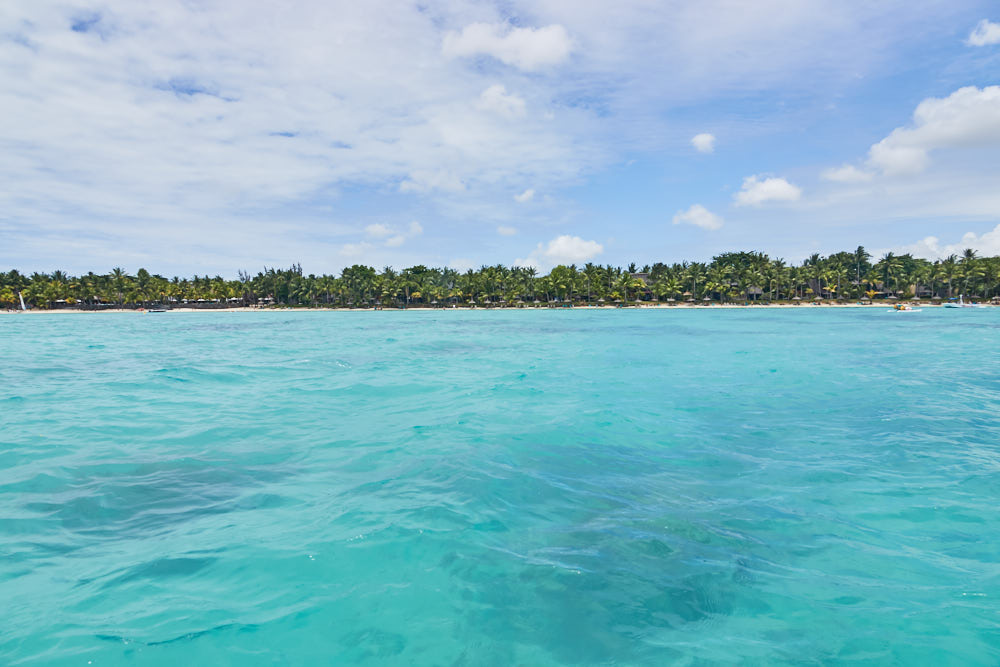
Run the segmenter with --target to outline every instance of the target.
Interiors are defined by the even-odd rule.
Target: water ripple
[[[1000,648],[996,617],[1000,583],[1000,419],[1000,358],[994,352],[1000,312],[955,313],[932,309],[904,321],[872,310],[336,313],[175,313],[162,317],[10,317],[0,322],[0,405],[4,406],[0,436],[0,660],[3,664],[838,664],[995,664]]]

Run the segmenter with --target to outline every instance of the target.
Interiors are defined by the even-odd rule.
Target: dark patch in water
[[[202,558],[178,557],[180,558],[162,558],[130,568],[126,573],[109,581],[107,586],[113,586],[139,579],[148,579],[155,580],[167,578],[189,576],[196,573],[218,560],[212,557]]]

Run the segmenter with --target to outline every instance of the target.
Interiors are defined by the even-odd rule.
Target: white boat
[[[958,302],[951,301],[944,304],[944,308],[983,308],[982,304],[973,303],[969,302],[969,303],[964,302],[964,295],[961,293]]]

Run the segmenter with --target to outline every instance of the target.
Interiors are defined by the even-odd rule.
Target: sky
[[[468,269],[484,264],[531,265],[544,271],[559,263],[643,264],[708,259],[722,251],[757,250],[794,262],[863,245],[875,254],[895,250],[934,259],[971,247],[987,255],[1000,254],[1000,3],[957,0],[762,0],[474,1],[168,0],[4,0],[0,5],[0,270],[104,272],[115,266],[169,275],[221,274],[301,263],[307,273],[335,273],[354,263],[401,268],[417,264]]]

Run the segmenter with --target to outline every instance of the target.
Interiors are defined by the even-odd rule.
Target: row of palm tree
[[[807,299],[950,298],[959,293],[987,298],[1000,294],[1000,257],[980,257],[972,250],[937,261],[889,253],[874,263],[863,247],[823,257],[816,253],[797,266],[759,252],[728,252],[713,257],[711,261],[621,267],[594,264],[557,266],[544,276],[532,267],[483,266],[478,270],[461,271],[419,265],[400,270],[356,265],[343,269],[339,276],[304,274],[300,264],[286,269],[266,268],[254,275],[241,271],[234,281],[216,277],[168,278],[140,269],[133,275],[118,267],[107,273],[72,276],[62,271],[24,275],[15,270],[0,274],[0,307],[17,308],[20,298],[35,309],[68,306],[95,308],[115,306],[137,308],[153,304],[254,305],[354,307],[441,306],[451,304],[502,306],[559,303],[631,303],[635,301],[742,302],[800,301]]]

